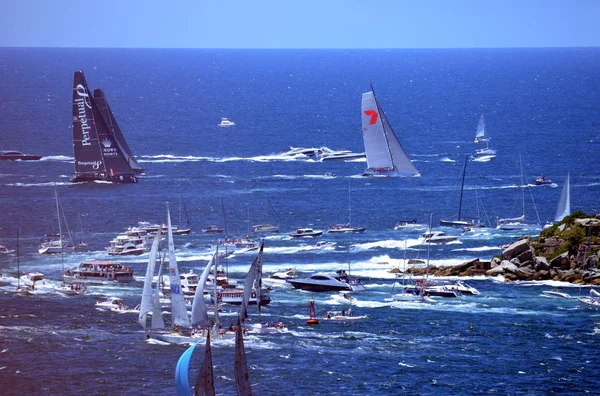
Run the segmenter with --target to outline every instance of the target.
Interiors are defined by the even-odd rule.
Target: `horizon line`
[[[245,47],[150,47],[120,47],[98,46],[83,47],[75,46],[28,46],[6,45],[0,45],[0,49],[138,49],[175,50],[243,50],[280,50],[284,51],[297,50],[324,50],[328,51],[335,50],[357,50],[361,51],[368,50],[381,50],[385,51],[396,50],[479,50],[502,49],[587,49],[600,48],[600,46],[524,46],[474,47],[392,47],[370,48],[353,48],[349,47],[337,48],[313,48],[309,47],[287,48],[279,48],[267,47],[263,48],[257,47],[253,48]]]

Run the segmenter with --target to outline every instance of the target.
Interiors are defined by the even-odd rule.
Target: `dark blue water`
[[[426,259],[426,249],[419,244],[418,232],[393,231],[396,220],[416,218],[420,223],[457,215],[463,159],[475,151],[473,140],[479,115],[483,112],[497,157],[486,163],[469,162],[462,213],[494,220],[522,214],[520,155],[526,185],[542,172],[557,184],[525,189],[527,219],[552,220],[565,177],[570,171],[572,210],[599,212],[600,178],[597,156],[600,141],[599,124],[600,49],[323,51],[0,49],[0,148],[44,155],[40,162],[0,162],[0,243],[14,249],[17,228],[21,236],[21,271],[42,271],[48,279],[35,298],[0,295],[0,380],[3,393],[174,394],[173,370],[184,347],[147,344],[134,315],[97,312],[92,305],[100,295],[120,295],[132,306],[139,302],[141,285],[95,288],[84,298],[64,298],[51,293],[63,267],[73,267],[86,258],[107,258],[103,250],[117,233],[141,220],[164,222],[167,199],[176,223],[180,191],[195,233],[175,239],[181,270],[204,268],[216,239],[199,231],[210,224],[224,225],[231,236],[245,235],[250,225],[266,221],[265,196],[269,199],[281,219],[282,235],[266,238],[265,273],[294,265],[298,271],[333,270],[348,266],[366,282],[369,292],[359,295],[354,311],[369,318],[352,324],[326,323],[310,329],[305,326],[308,299],[315,298],[318,312],[340,306],[330,293],[315,295],[284,289],[275,289],[265,317],[287,322],[291,333],[248,338],[246,342],[251,379],[258,394],[391,394],[568,393],[597,390],[598,342],[591,334],[598,313],[581,308],[575,300],[547,300],[538,295],[549,286],[522,287],[478,278],[469,281],[483,294],[425,307],[388,302],[394,281],[388,270],[402,265],[402,257]],[[102,87],[134,153],[147,171],[138,185],[72,184],[71,99],[72,71],[82,68],[92,88]],[[284,160],[277,154],[293,146],[323,146],[363,151],[359,114],[361,93],[369,90],[369,80],[404,147],[422,176],[408,179],[360,178],[365,162],[325,163],[309,160]],[[497,247],[523,235],[489,229],[431,249],[431,263],[445,266],[478,257],[488,260],[502,251]],[[55,183],[71,231],[79,231],[79,214],[90,251],[59,257],[42,257],[36,252],[42,236],[57,229],[53,187]],[[338,242],[336,249],[320,251],[304,249],[317,241],[292,241],[286,233],[308,225],[319,229],[348,220],[349,183],[353,223],[369,228],[363,235],[321,238]],[[216,341],[214,351],[219,392],[234,394],[231,342]],[[231,278],[242,278],[254,256],[240,253],[228,261]],[[0,271],[16,285],[16,257],[0,256]],[[147,256],[124,259],[141,280]],[[237,122],[234,128],[217,128],[221,116]],[[589,289],[567,288],[572,295],[586,294]]]

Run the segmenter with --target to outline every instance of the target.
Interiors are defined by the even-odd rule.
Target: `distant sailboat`
[[[481,114],[478,124],[474,141],[474,143],[484,142],[488,142],[488,138],[486,134],[485,123],[483,114]]]
[[[463,169],[462,176],[460,196],[459,202],[458,215],[456,220],[447,220],[441,219],[439,223],[440,226],[463,227],[483,227],[483,224],[477,222],[473,220],[469,221],[461,218],[462,212],[463,193],[464,187],[467,164],[468,162],[466,157]]]
[[[362,233],[367,229],[364,227],[356,227],[351,225],[352,221],[351,210],[351,197],[350,178],[348,181],[348,223],[344,224],[336,224],[328,226],[328,233],[340,234],[341,233]]]
[[[568,173],[566,180],[561,193],[557,209],[554,219],[554,223],[547,223],[544,228],[548,228],[554,224],[561,222],[565,217],[571,215],[570,200],[570,173]]]
[[[399,141],[376,98],[372,85],[371,86],[371,91],[362,94],[362,121],[363,137],[368,168],[363,172],[363,176],[399,176],[403,177],[416,176],[420,175],[410,160]]]
[[[511,218],[499,219],[498,222],[497,229],[506,230],[521,230],[539,227],[539,222],[536,224],[527,224],[525,216],[525,195],[524,190],[525,190],[522,161],[520,156],[521,180],[521,189],[522,211],[522,215],[518,217]]]
[[[476,134],[474,141],[476,143],[485,143],[485,148],[476,149],[475,154],[470,158],[474,161],[481,162],[486,162],[492,159],[496,156],[496,150],[490,148],[489,143],[490,138],[489,137],[486,130],[483,114],[482,113],[478,123]]]
[[[136,162],[112,113],[101,90],[97,90],[94,97],[90,94],[84,75],[82,71],[76,71],[74,75],[73,90],[73,126],[73,142],[75,169],[76,174],[71,178],[71,182],[104,181],[123,183],[134,183],[138,181],[136,174],[143,171]]]

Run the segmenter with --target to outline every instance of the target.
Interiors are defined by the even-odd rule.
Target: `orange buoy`
[[[307,321],[307,325],[317,325],[319,322],[316,316],[315,311],[314,300],[309,300],[308,307],[309,305],[309,318]]]

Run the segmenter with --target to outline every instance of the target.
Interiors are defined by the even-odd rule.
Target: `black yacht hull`
[[[137,183],[138,179],[135,175],[131,174],[115,176],[109,176],[97,174],[78,174],[69,179],[73,183],[89,182],[98,181],[104,181],[116,183]]]

